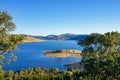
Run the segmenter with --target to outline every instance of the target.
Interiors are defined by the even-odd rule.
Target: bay
[[[17,60],[14,62],[9,63],[11,64],[6,64],[3,68],[3,70],[10,70],[17,71],[22,69],[23,70],[29,67],[32,68],[36,67],[47,68],[59,68],[61,70],[67,70],[67,68],[63,66],[64,64],[72,62],[78,62],[82,59],[80,58],[71,57],[69,58],[55,58],[44,56],[45,51],[48,50],[66,49],[69,49],[82,50],[82,47],[78,45],[77,46],[77,42],[72,40],[67,40],[63,41],[47,41],[39,42],[23,43],[25,44],[18,45],[19,50],[17,51],[13,51],[13,53],[17,56]],[[7,57],[7,54],[6,55]]]

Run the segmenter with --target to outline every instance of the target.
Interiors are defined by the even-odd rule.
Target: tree
[[[59,71],[59,69],[58,68],[54,68],[53,72],[54,70],[54,73],[58,73]]]
[[[4,75],[4,70],[3,72],[1,65],[0,68],[0,80],[5,80]]]
[[[23,35],[19,35],[11,34],[10,33],[15,30],[15,25],[12,21],[12,17],[6,12],[4,11],[0,11],[0,64],[1,66],[6,63],[8,63],[8,61],[14,60],[16,58],[12,53],[13,50],[17,49],[17,44],[19,44],[23,43],[24,36]],[[2,59],[5,59],[4,54],[6,53],[10,53],[10,58],[7,60],[2,61],[4,60]]]
[[[120,75],[120,54],[119,50],[120,44],[120,33],[116,31],[117,32],[108,32],[104,34],[90,34],[86,39],[79,41],[79,43],[77,44],[84,46],[84,48],[82,54],[82,62],[84,65],[85,70],[90,74],[99,75],[100,75],[101,80],[102,79],[107,79],[108,76],[114,76],[114,78],[118,78]]]
[[[83,56],[84,58],[84,54],[86,58],[86,56],[95,57],[101,57],[101,59],[105,58],[101,56],[103,56],[108,54],[112,54],[119,51],[120,39],[119,41],[120,35],[120,33],[118,32],[108,32],[103,35],[101,34],[91,34],[85,39],[78,42],[78,44],[84,46],[83,54],[84,52]],[[91,53],[96,53],[92,55]],[[91,55],[93,56],[90,56]]]

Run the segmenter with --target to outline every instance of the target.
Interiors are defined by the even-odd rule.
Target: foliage
[[[59,71],[55,72],[55,69],[51,69],[47,68],[49,69],[39,68],[29,68],[25,70],[16,71],[18,72],[8,71],[6,72],[2,71],[2,74],[0,76],[2,75],[2,77],[0,77],[1,80],[119,80],[120,78],[120,76],[117,76],[113,71],[114,76],[112,76],[108,74],[106,77],[106,78],[103,79],[101,75],[99,74],[100,75],[93,73],[88,73],[88,71],[75,70],[71,71],[67,70]]]
[[[15,30],[15,25],[12,21],[12,17],[10,16],[9,15],[7,12],[3,11],[4,12],[0,11],[0,65],[2,65],[9,62],[10,61],[16,58],[12,53],[13,50],[17,49],[17,44],[19,44],[23,43],[24,36],[22,35],[10,34],[11,32]],[[4,54],[6,53],[10,53],[10,58],[7,60],[2,61],[4,60],[2,59],[5,59]]]
[[[4,70],[3,72],[1,65],[0,68],[0,80],[5,80],[4,75]]]
[[[84,63],[84,68],[88,74],[92,74],[99,75],[100,79],[104,80],[104,79],[106,80],[108,76],[110,76],[114,79],[120,79],[120,51],[119,53],[120,42],[119,37],[120,39],[120,33],[116,32],[107,32],[109,33],[101,34],[92,34],[88,36],[85,40],[81,40],[78,44],[84,46],[84,49],[82,55],[83,59],[82,60],[83,65]]]
[[[0,80],[120,80],[120,33],[118,32],[107,32],[109,33],[101,34],[92,34],[83,40],[79,41],[79,43],[77,44],[84,46],[84,49],[82,53],[82,59],[81,63],[84,64],[84,70],[74,70],[72,69],[60,71],[58,68],[53,69],[33,68],[29,68],[25,70],[21,70],[16,72],[10,71],[3,71],[1,66],[0,67]],[[10,32],[15,30],[15,25],[12,21],[12,17],[7,14],[9,13],[5,12],[1,12],[0,10],[0,65],[7,63],[15,58],[16,58],[12,53],[13,50],[17,49],[17,44],[21,44],[23,42],[24,36],[22,35],[16,35],[10,34]],[[6,58],[4,56],[5,53],[10,53],[10,57],[7,61]],[[59,50],[56,52],[60,52],[60,50]]]
[[[57,53],[62,53],[64,51],[60,50],[57,50],[53,52]]]

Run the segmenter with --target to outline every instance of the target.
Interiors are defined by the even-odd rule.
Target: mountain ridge
[[[33,37],[44,40],[80,40],[84,39],[89,35],[85,34],[77,34],[65,33],[67,34],[54,35],[55,34],[44,36],[31,36]]]

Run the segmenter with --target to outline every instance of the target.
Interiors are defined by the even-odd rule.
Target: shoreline
[[[75,69],[84,69],[84,65],[79,62],[69,62],[71,63],[64,64],[64,67]]]

